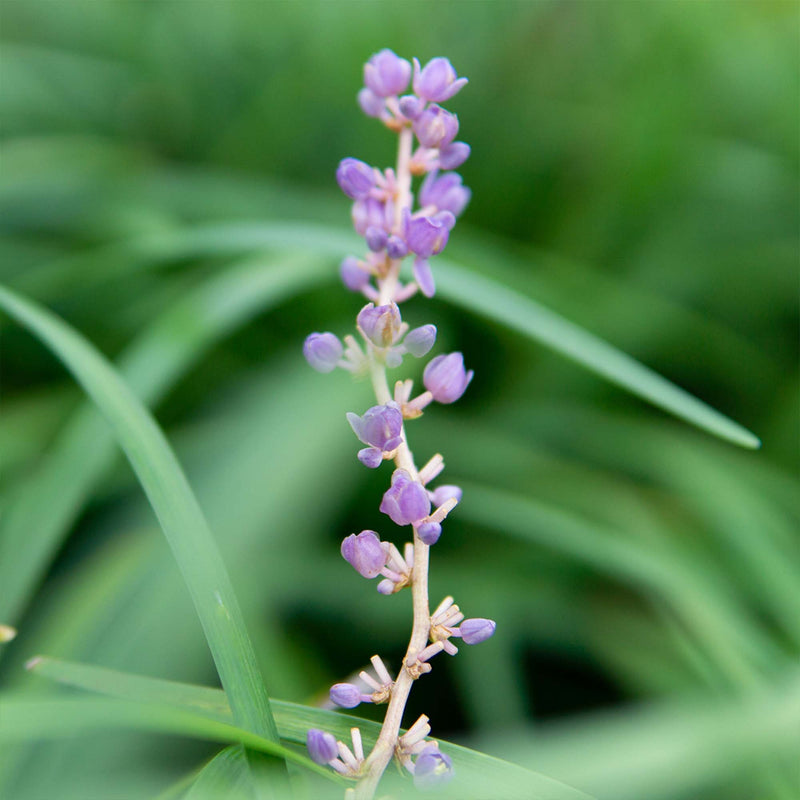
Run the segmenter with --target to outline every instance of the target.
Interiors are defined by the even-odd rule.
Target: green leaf
[[[60,358],[104,414],[131,463],[153,507],[189,589],[237,723],[274,742],[278,740],[277,729],[270,710],[269,700],[228,574],[201,510],[169,445],[153,418],[104,358],[80,335],[51,313],[0,286],[0,307],[38,337]]]
[[[241,745],[232,745],[222,750],[203,767],[194,781],[191,788],[184,796],[184,800],[216,800],[223,797],[227,800],[253,800],[253,785],[244,749]]]

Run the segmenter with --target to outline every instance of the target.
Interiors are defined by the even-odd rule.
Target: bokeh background
[[[752,430],[764,440],[761,451],[745,451],[669,417],[517,333],[440,300],[409,302],[407,319],[440,327],[436,353],[460,348],[477,377],[458,405],[431,409],[409,432],[420,459],[443,452],[449,480],[468,489],[433,556],[432,595],[454,594],[468,614],[498,620],[495,639],[441,664],[414,689],[407,721],[428,712],[436,735],[482,748],[604,798],[798,798],[800,605],[798,454],[798,129],[800,10],[795,2],[217,2],[102,2],[3,0],[0,74],[2,282],[58,312],[118,365],[169,435],[222,547],[273,697],[314,704],[376,651],[396,665],[407,640],[410,599],[378,597],[337,555],[342,536],[368,527],[389,533],[376,507],[387,476],[361,469],[344,413],[370,406],[369,385],[312,373],[300,356],[301,340],[314,329],[348,333],[360,302],[336,283],[338,258],[307,249],[323,229],[349,232],[349,205],[333,181],[336,165],[345,155],[388,166],[394,159],[394,139],[354,104],[363,62],[382,46],[422,60],[444,54],[471,83],[451,104],[473,155],[460,171],[475,194],[447,247],[449,258],[535,299],[619,347]],[[134,475],[66,372],[39,343],[4,317],[2,328],[2,619],[21,631],[0,653],[0,677],[8,691],[43,693],[49,687],[21,668],[37,652],[154,676],[215,685],[215,673],[186,589]],[[130,733],[7,748],[0,776],[11,798],[152,797],[212,755],[211,745]],[[21,518],[28,542],[47,529],[49,547],[24,577],[14,562]],[[300,278],[272,292],[264,289],[265,274],[296,261]]]

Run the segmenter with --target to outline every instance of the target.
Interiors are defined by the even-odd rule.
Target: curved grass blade
[[[83,664],[41,657],[30,662],[29,667],[35,674],[75,687],[128,700],[161,707],[168,705],[185,710],[203,714],[222,722],[230,719],[230,711],[224,694],[221,690],[155,679]],[[452,757],[457,771],[459,792],[473,791],[480,797],[480,786],[486,787],[484,796],[502,797],[508,800],[590,800],[587,795],[538,773],[464,747],[440,741],[441,748]],[[321,728],[345,741],[349,740],[351,726],[357,725],[361,730],[366,746],[371,747],[379,734],[380,724],[340,713],[281,701],[273,700],[272,704],[281,739],[303,745],[309,728]]]
[[[318,281],[328,265],[317,257],[305,255],[291,257],[270,255],[246,259],[199,286],[152,324],[126,351],[119,361],[119,370],[128,385],[145,404],[152,405],[189,369],[209,346],[262,311]],[[77,411],[62,430],[32,477],[24,484],[0,522],[0,617],[15,622],[23,611],[37,583],[86,500],[92,488],[115,455],[115,441],[101,415],[90,403]]]
[[[270,710],[269,700],[228,574],[201,510],[169,445],[154,419],[101,355],[80,335],[51,313],[0,286],[0,307],[44,342],[64,363],[102,411],[127,455],[154,509],[189,589],[237,723],[273,742],[278,742],[277,728]]]
[[[184,800],[216,800],[223,797],[229,800],[253,800],[253,785],[244,749],[241,745],[232,745],[223,749],[208,762],[200,771],[189,790],[184,796]]]

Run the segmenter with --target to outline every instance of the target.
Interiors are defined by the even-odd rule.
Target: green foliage
[[[405,724],[425,712],[458,767],[454,797],[622,798],[792,800],[798,796],[800,581],[796,269],[798,261],[798,7],[789,2],[422,3],[301,2],[111,3],[8,0],[2,4],[0,244],[4,395],[0,420],[0,622],[19,629],[17,638],[0,644],[0,794],[18,799],[270,797],[289,791],[256,753],[285,759],[294,797],[341,796],[339,781],[326,781],[302,749],[306,728],[315,724],[345,737],[354,718],[318,707],[330,684],[362,668],[374,651],[396,665],[410,620],[404,596],[381,598],[338,558],[338,540],[355,528],[388,531],[376,507],[382,483],[358,465],[344,411],[364,411],[370,392],[344,375],[316,376],[302,361],[299,344],[311,330],[348,332],[360,303],[337,284],[337,261],[358,247],[332,173],[345,155],[390,164],[391,139],[353,103],[363,61],[383,45],[423,59],[446,54],[471,83],[452,105],[474,154],[461,171],[474,196],[437,271],[438,297],[408,303],[409,322],[439,326],[438,352],[460,349],[477,377],[458,406],[430,409],[409,431],[420,459],[443,452],[446,481],[464,485],[464,503],[447,521],[431,575],[432,598],[453,594],[468,614],[498,619],[496,637],[441,664],[415,688]],[[409,792],[399,776],[387,775],[387,791]],[[358,722],[369,742],[377,717]]]

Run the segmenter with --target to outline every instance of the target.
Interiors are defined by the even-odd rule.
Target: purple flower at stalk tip
[[[411,75],[411,66],[408,61],[399,57],[389,49],[383,49],[371,57],[364,67],[364,80],[366,87],[376,95],[382,97],[387,97],[402,93],[408,85]]]
[[[342,541],[341,552],[346,561],[360,574],[366,578],[371,579],[377,576],[386,564],[387,556],[386,550],[375,532],[370,530],[365,530],[358,534],[351,534]]]
[[[413,84],[414,92],[420,97],[428,101],[437,102],[443,102],[454,96],[468,82],[467,78],[457,78],[457,73],[447,58],[438,57],[429,61],[424,68],[420,68],[419,61],[414,57],[414,73]]]
[[[401,112],[407,119],[414,120],[422,113],[425,103],[413,94],[411,95],[405,95],[399,99],[399,108]]]
[[[392,222],[387,218],[387,208],[386,204],[372,197],[366,197],[366,198],[358,200],[353,204],[351,215],[355,230],[360,236],[365,236],[367,231],[371,227],[383,228],[386,231]]]
[[[362,702],[362,694],[358,687],[352,684],[344,683],[334,684],[330,690],[330,698],[333,703],[344,708],[354,708]]]
[[[428,324],[411,330],[404,338],[403,343],[407,351],[414,357],[419,358],[427,354],[433,346],[436,340],[437,330],[433,324]]]
[[[441,524],[434,522],[430,522],[421,524],[417,531],[420,540],[427,545],[432,545],[436,543],[440,537],[442,530]]]
[[[463,142],[457,141],[449,144],[444,147],[440,148],[438,161],[439,165],[442,169],[451,170],[460,167],[469,157],[471,150],[470,146]]]
[[[466,372],[464,367],[463,356],[459,351],[445,355],[437,356],[426,365],[423,375],[423,382],[427,390],[430,391],[436,401],[445,404],[453,403],[463,395],[474,374],[472,370]]]
[[[338,747],[335,737],[330,733],[317,729],[308,729],[306,744],[310,758],[317,764],[324,765],[338,757]]]
[[[393,474],[390,489],[385,492],[380,507],[380,511],[386,514],[398,525],[402,526],[418,523],[430,513],[430,500],[423,486],[418,482],[413,480],[408,472],[403,469],[396,469]]]
[[[453,141],[458,133],[459,125],[457,116],[435,104],[433,104],[422,112],[415,120],[413,124],[413,129],[422,147],[433,148],[445,147]]]
[[[377,95],[368,88],[365,87],[360,90],[357,96],[358,103],[364,113],[371,117],[380,118],[385,108],[385,102],[383,98]]]
[[[337,365],[343,354],[343,346],[339,339],[331,332],[315,333],[309,335],[304,342],[303,349],[304,356],[312,368],[323,373],[331,372]]]
[[[472,645],[480,643],[488,639],[494,634],[496,627],[496,623],[492,620],[480,618],[471,618],[463,621],[459,627],[460,636],[465,644]]]
[[[454,777],[454,771],[450,757],[440,751],[434,743],[424,748],[415,762],[414,777],[414,784],[418,789],[423,790],[435,788],[446,783]]]
[[[434,206],[438,209],[449,211],[456,217],[461,214],[471,198],[471,193],[470,189],[462,185],[462,177],[456,173],[450,172],[440,175],[435,169],[427,175],[419,190],[419,201],[421,206]]]
[[[358,259],[353,256],[348,256],[341,262],[340,273],[343,282],[346,287],[352,291],[360,291],[369,282],[370,276],[369,272],[362,268]]]
[[[375,185],[375,176],[373,168],[364,162],[354,158],[345,158],[340,163],[336,172],[336,177],[340,187],[347,196],[355,200],[366,198]]]
[[[351,411],[346,414],[348,421],[359,440],[366,444],[385,452],[390,452],[400,446],[402,442],[402,414],[398,408],[387,405],[378,405],[370,408],[360,417]]]
[[[453,485],[443,485],[438,487],[430,493],[431,499],[434,506],[438,507],[451,498],[455,498],[459,503],[463,493],[460,487]]]
[[[425,297],[432,298],[435,294],[435,283],[428,258],[417,257],[413,263],[413,275],[422,293]]]
[[[357,317],[357,323],[366,336],[376,347],[385,348],[392,344],[397,336],[402,322],[398,306],[393,301],[392,303],[375,307],[372,303],[367,304],[359,313]]]
[[[447,243],[451,226],[446,224],[447,220],[436,216],[419,216],[415,217],[405,216],[405,238],[409,250],[419,256],[426,258],[441,252]]]

